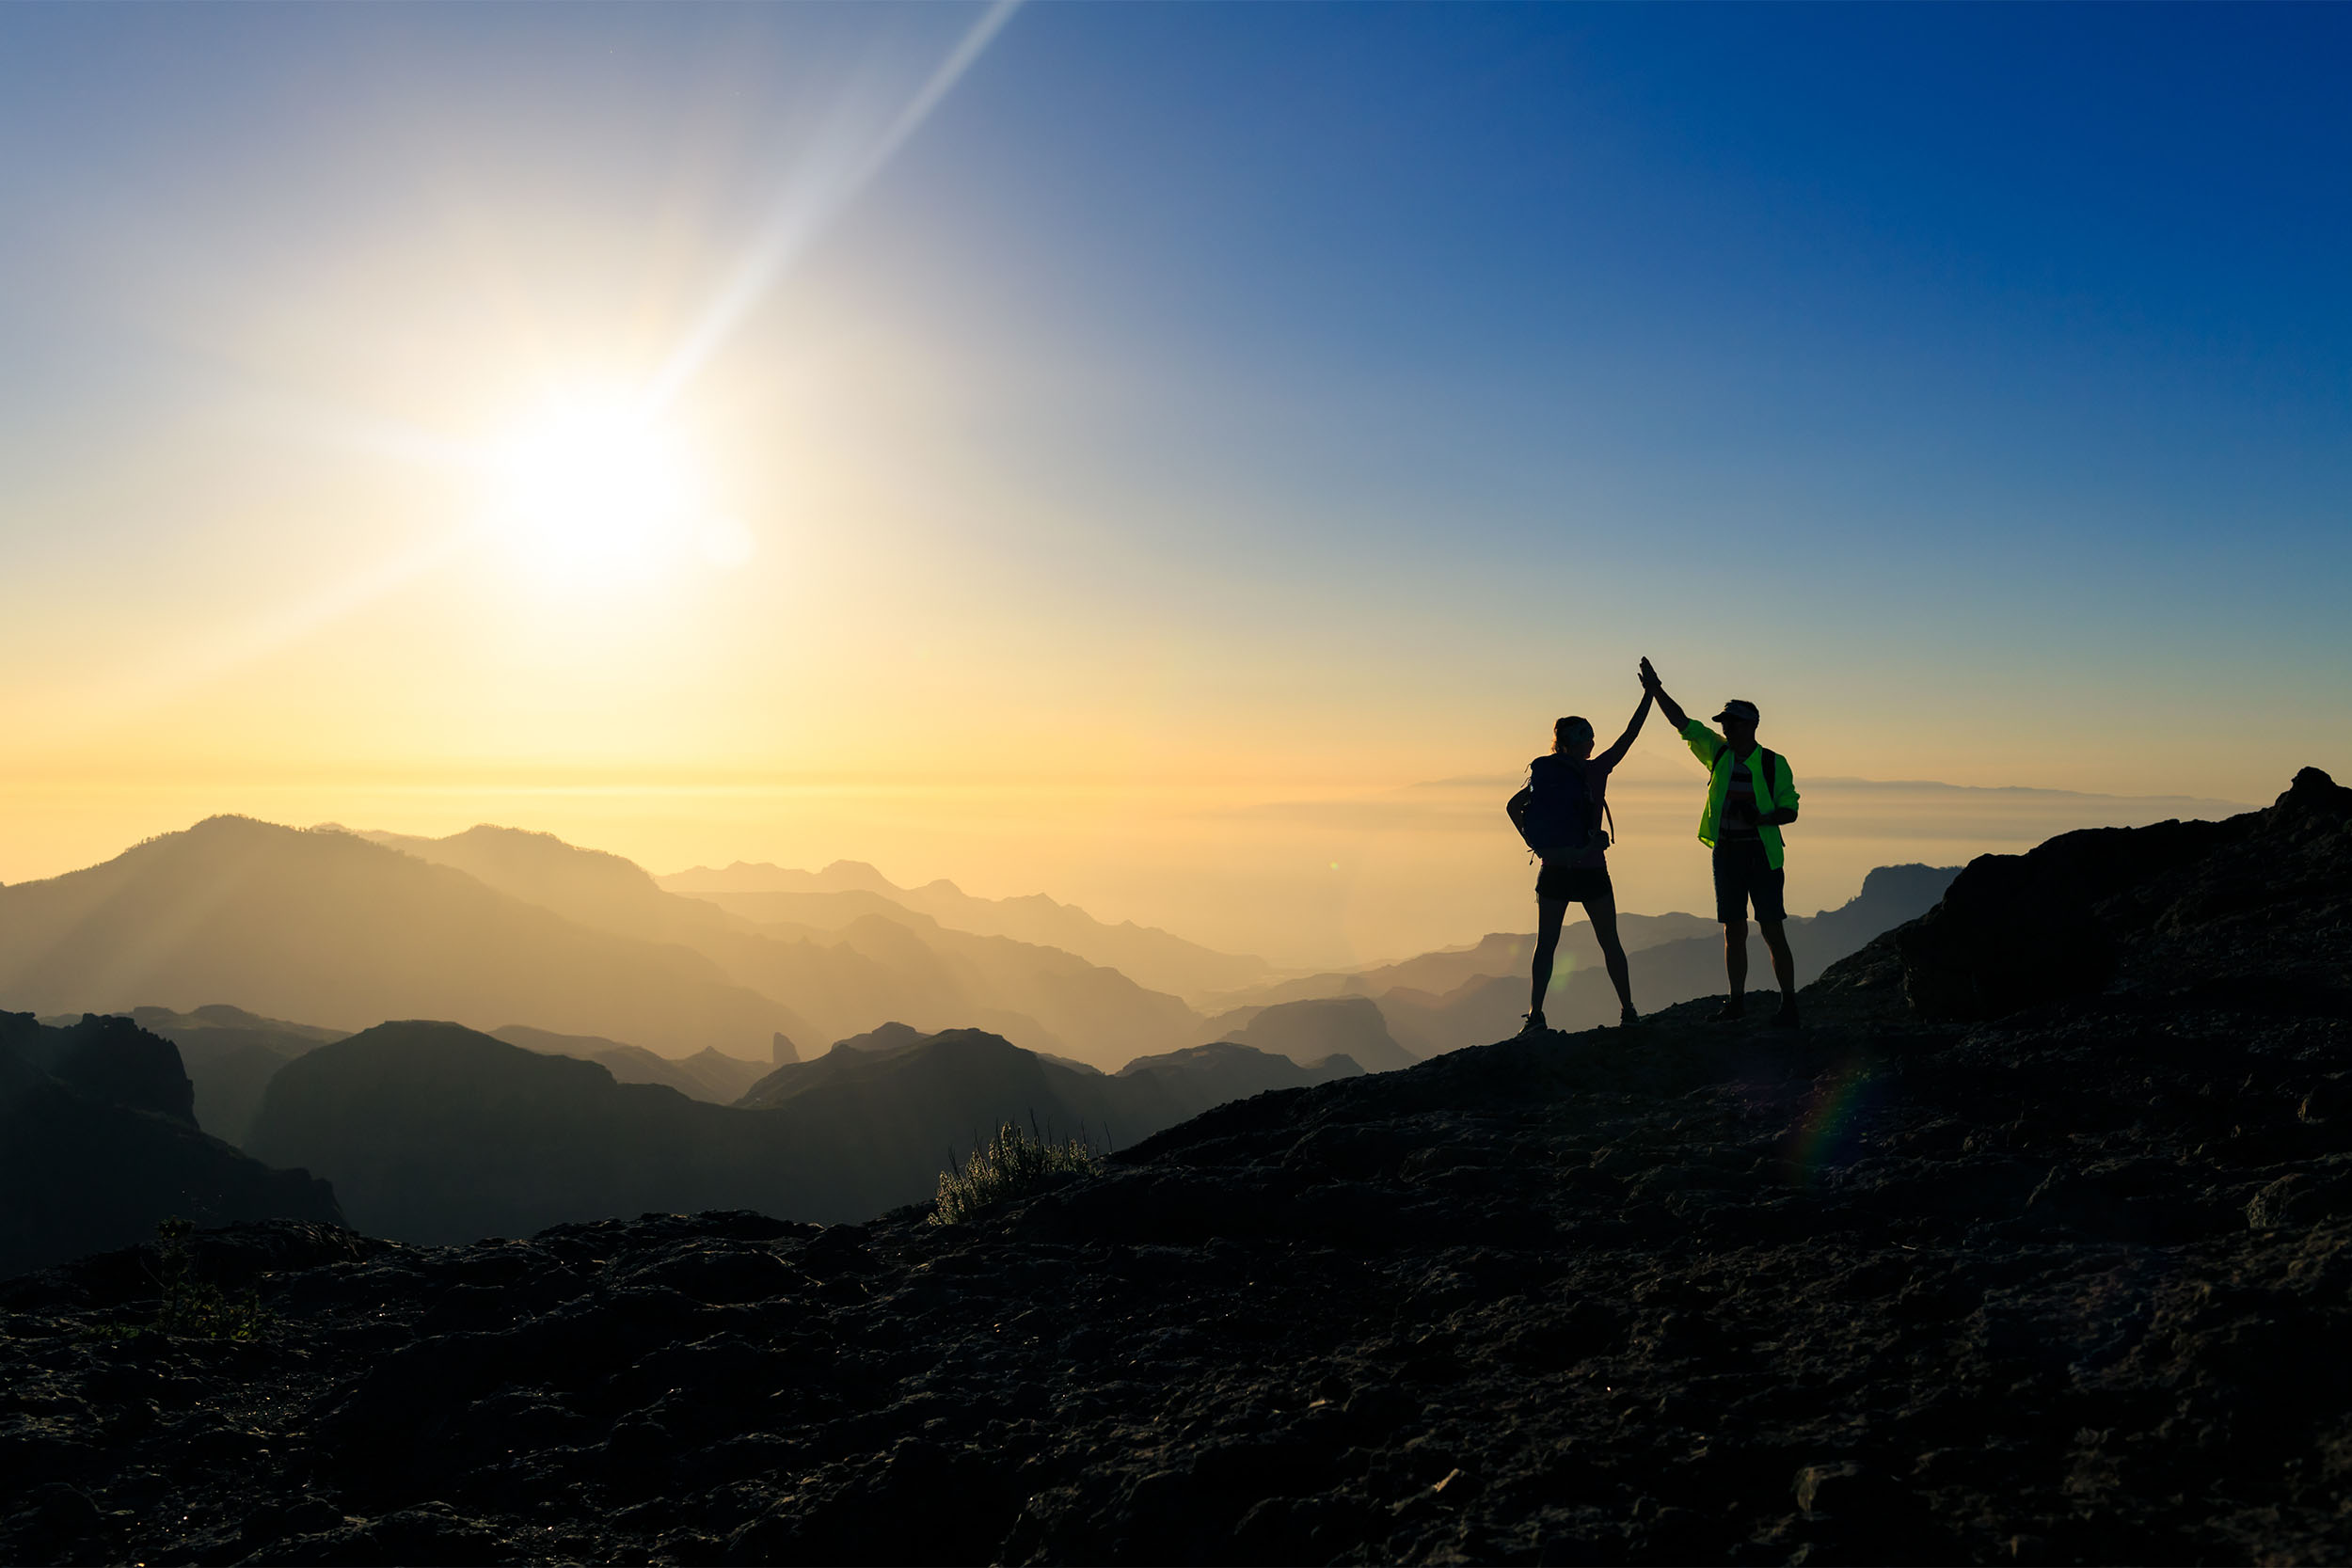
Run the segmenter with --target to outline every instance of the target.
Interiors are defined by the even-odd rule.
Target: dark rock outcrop
[[[137,1257],[116,1253],[2,1288],[0,1450],[16,1481],[0,1556],[158,1560],[1492,1561],[2335,1561],[2352,1554],[2352,1517],[2341,1506],[2352,1406],[2352,1014],[2341,997],[2352,814],[2344,793],[2302,783],[2276,806],[2193,840],[2166,827],[2105,842],[2083,897],[2116,956],[2109,980],[1979,1022],[1916,1013],[1904,999],[1987,948],[1902,932],[1858,952],[1810,990],[1805,1029],[1706,1025],[1699,1002],[1631,1030],[1530,1037],[1219,1107],[1122,1153],[1109,1171],[940,1228],[916,1211],[823,1230],[748,1214],[654,1215],[461,1248],[405,1248],[288,1226],[206,1237],[278,1314],[260,1345],[102,1338],[151,1310]]]
[[[0,1050],[8,1050],[23,1066],[50,1075],[86,1100],[155,1115],[195,1128],[193,1085],[171,1041],[146,1031],[127,1018],[86,1014],[78,1022],[61,1027],[43,1026],[29,1014],[0,1014]]]
[[[272,1170],[197,1129],[190,1085],[174,1046],[122,1018],[87,1017],[64,1029],[43,1026],[28,1014],[0,1013],[0,1277],[99,1249],[122,1246],[151,1236],[159,1221],[175,1216],[208,1225],[277,1216],[340,1224],[342,1216],[329,1187],[299,1170]]]
[[[2316,768],[2305,768],[2271,808],[2217,823],[2169,821],[2139,829],[2098,829],[2063,834],[2021,856],[1980,856],[1953,881],[1940,906],[1899,935],[1906,994],[1920,1013],[1962,1020],[1998,1018],[2034,1006],[2100,992],[2122,976],[2142,988],[2171,988],[2192,973],[2241,994],[2304,997],[2315,990],[2344,996],[2345,954],[2352,953],[2352,881],[2344,875],[2351,793]]]

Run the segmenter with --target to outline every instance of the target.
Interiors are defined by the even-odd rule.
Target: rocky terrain
[[[1124,1151],[1108,1169],[945,1228],[917,1209],[827,1229],[739,1212],[647,1216],[459,1247],[411,1248],[286,1221],[199,1235],[198,1276],[258,1295],[268,1315],[248,1340],[151,1333],[162,1257],[119,1251],[0,1287],[0,1472],[10,1476],[0,1559],[84,1561],[2313,1561],[2352,1556],[2352,1366],[2339,1351],[2352,1326],[2352,793],[2307,769],[2273,808],[2223,822],[2079,833],[1970,866],[1927,916],[1878,940],[1808,988],[1804,1029],[1706,1024],[1695,1003],[1630,1029],[1534,1037],[1220,1107]]]

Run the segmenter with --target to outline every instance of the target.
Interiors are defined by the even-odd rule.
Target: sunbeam
[[[1009,22],[1023,0],[993,0],[985,11],[869,147],[816,169],[803,168],[786,186],[758,241],[644,388],[644,409],[650,416],[667,407],[823,230],[880,171],[922,125]]]

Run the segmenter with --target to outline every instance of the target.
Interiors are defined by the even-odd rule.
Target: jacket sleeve
[[[1717,759],[1727,743],[1700,721],[1692,718],[1683,727],[1682,736],[1690,749],[1702,765],[1711,771]]]

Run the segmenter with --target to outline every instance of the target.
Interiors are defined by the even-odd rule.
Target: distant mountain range
[[[711,958],[678,943],[612,934],[501,892],[472,876],[338,832],[306,832],[228,816],[149,841],[97,867],[0,889],[0,1006],[38,1012],[128,1010],[217,1002],[337,1029],[358,1029],[389,1017],[440,1016],[489,1028],[517,1021],[564,1032],[604,1035],[681,1056],[710,1047],[763,1055],[776,1032],[807,1038],[811,1028],[788,1005],[732,979]]]
[[[1212,1022],[1228,1026],[1222,1039],[1307,1062],[1327,1055],[1344,1054],[1375,1073],[1410,1066],[1421,1058],[1396,1041],[1379,1006],[1370,998],[1353,995],[1280,1003],[1271,1006],[1246,1008]]]
[[[929,1030],[977,1025],[1033,1048],[1114,1069],[1136,1055],[1200,1042],[1203,1020],[1182,1001],[1057,947],[947,927],[929,915],[886,901],[831,926],[750,918],[705,899],[667,892],[633,863],[538,833],[485,825],[439,841],[379,833],[364,837],[408,856],[462,871],[491,888],[599,932],[688,948],[711,961],[728,979],[787,1006],[803,1022],[792,1039],[808,1044],[848,1037],[895,1018]],[[589,1030],[665,1050],[664,1042],[628,1028]],[[743,1056],[750,1042],[711,1042],[723,1053]]]
[[[569,1056],[603,1065],[619,1083],[661,1084],[693,1099],[719,1104],[732,1103],[777,1064],[754,1062],[707,1049],[684,1058],[664,1057],[640,1047],[600,1037],[565,1035],[517,1025],[508,1025],[490,1032],[493,1037],[541,1053]]]
[[[898,886],[864,862],[835,861],[818,873],[739,861],[723,869],[696,867],[655,879],[666,891],[691,895],[755,922],[837,930],[868,914],[901,920],[901,911],[926,916],[941,927],[1060,949],[1101,967],[1115,969],[1147,989],[1174,994],[1193,1004],[1261,981],[1273,971],[1259,958],[1217,952],[1154,927],[1101,922],[1085,911],[1041,895],[991,900],[968,895],[946,879],[910,889]]]
[[[1360,1072],[1343,1057],[1307,1068],[1233,1044],[1200,1047],[1134,1063],[1115,1076],[1050,1062],[986,1032],[956,1029],[867,1051],[843,1044],[820,1059],[779,1067],[733,1107],[698,1102],[664,1085],[619,1083],[603,1065],[529,1051],[453,1023],[389,1022],[309,1053],[282,1068],[271,1082],[247,1146],[258,1159],[308,1166],[332,1180],[354,1227],[415,1243],[527,1235],[554,1223],[643,1212],[737,1209],[826,1221],[856,1220],[931,1196],[943,1166],[1005,1120],[1123,1145],[1237,1097]]]

